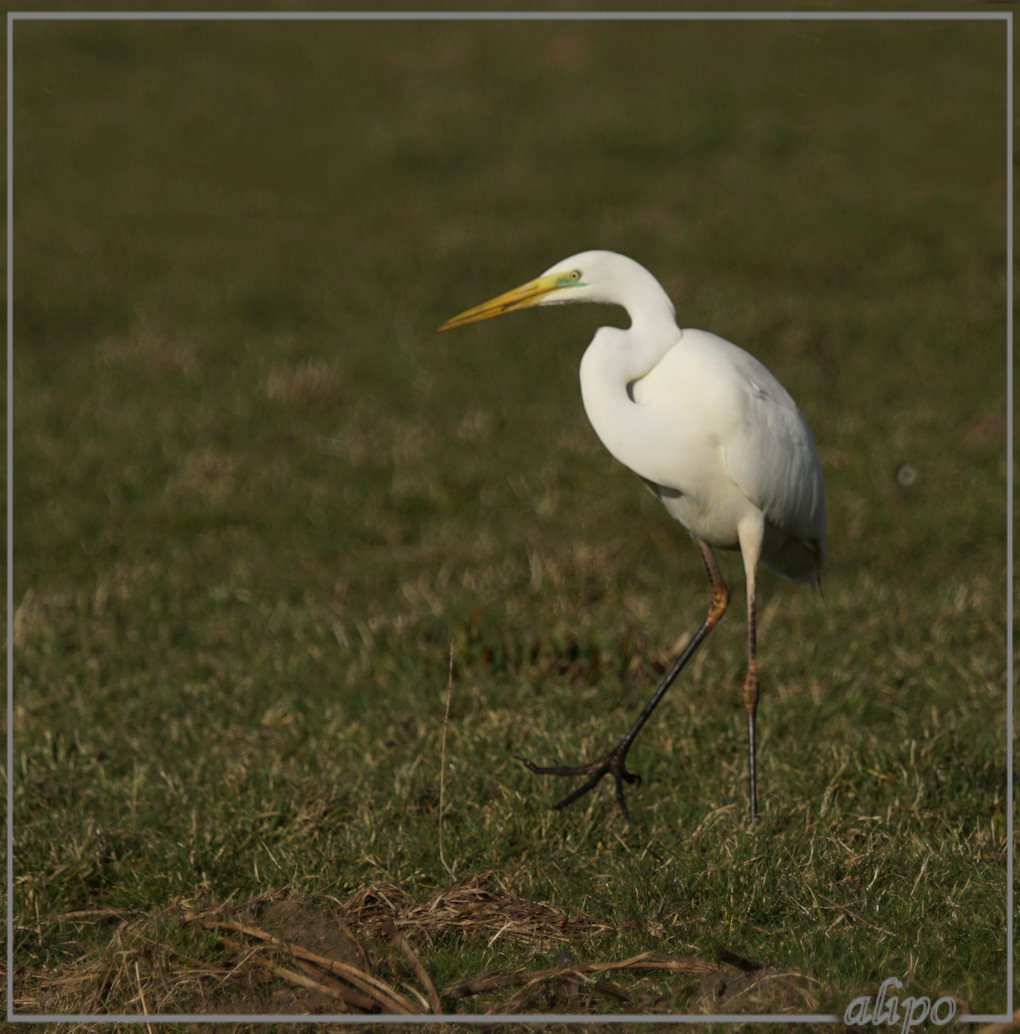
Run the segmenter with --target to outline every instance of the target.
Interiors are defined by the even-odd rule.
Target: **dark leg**
[[[754,581],[752,570],[748,587],[747,600],[747,641],[748,665],[743,690],[743,698],[747,720],[748,738],[748,764],[750,816],[752,822],[756,821],[757,813],[756,765],[756,713],[759,693],[758,672],[756,657],[756,607]]]
[[[748,790],[751,800],[751,819],[752,823],[758,816],[758,788],[754,757],[755,749],[754,722],[758,709],[758,662],[756,646],[754,588],[753,572],[747,592],[747,674],[744,678],[744,709],[747,715],[747,768]]]
[[[554,804],[554,808],[561,809],[593,789],[604,776],[611,773],[615,782],[616,800],[624,814],[628,815],[622,782],[635,783],[640,781],[640,777],[625,768],[625,758],[634,740],[671,685],[712,628],[716,625],[725,611],[729,600],[729,594],[710,547],[698,538],[698,543],[711,584],[711,597],[706,617],[667,673],[631,728],[612,751],[602,758],[588,764],[573,766],[540,766],[518,755],[519,760],[533,773],[568,776],[590,776],[583,784]]]
[[[752,824],[757,818],[756,754],[756,715],[759,692],[758,670],[756,654],[756,570],[764,534],[764,523],[749,521],[740,526],[738,530],[746,580],[747,620],[747,669],[743,689],[743,693],[748,735],[748,768],[750,815]]]

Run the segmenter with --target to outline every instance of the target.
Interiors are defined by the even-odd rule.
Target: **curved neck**
[[[678,332],[677,327],[675,309],[671,300],[657,280],[643,267],[633,262],[628,271],[628,281],[625,294],[616,290],[612,281],[608,284],[600,300],[619,305],[625,309],[631,321],[632,339],[640,342],[642,346],[666,341],[666,349],[675,341]]]
[[[631,298],[631,304],[624,306],[630,316],[633,330],[641,334],[671,333],[675,335],[677,329],[675,309],[669,297],[654,278],[649,275],[649,283],[643,286],[640,296]]]
[[[645,406],[636,403],[629,388],[631,384],[647,375],[677,342],[681,336],[671,314],[661,313],[658,318],[649,318],[650,310],[645,309],[641,321],[635,321],[628,330],[605,327],[599,330],[586,350],[579,366],[582,398],[588,418],[601,441],[617,460],[643,476],[653,480],[660,480],[662,475],[654,466],[647,466],[648,458],[661,455],[663,451],[654,443],[661,432]]]
[[[617,381],[623,390],[629,383],[644,376],[653,369],[681,336],[676,320],[674,307],[668,296],[656,280],[649,273],[636,294],[632,289],[624,308],[631,320],[631,327],[626,331],[618,331],[606,341],[600,343],[600,351],[606,351],[600,358],[601,378]],[[597,334],[589,348],[594,348],[599,339]]]
[[[631,327],[625,332],[627,340],[618,350],[625,355],[618,358],[620,374],[626,374],[626,382],[641,378],[654,368],[682,335],[676,323],[673,307],[668,298],[663,295],[665,306],[653,309],[649,304],[642,305],[639,316],[631,316]]]

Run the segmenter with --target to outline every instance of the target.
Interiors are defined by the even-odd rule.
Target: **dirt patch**
[[[352,965],[366,962],[365,956],[353,934],[344,929],[335,916],[325,914],[308,904],[290,900],[279,900],[263,908],[251,907],[245,910],[249,918],[260,921],[266,929],[287,941],[295,941],[322,955],[337,958]]]
[[[819,1012],[817,999],[810,993],[804,976],[793,972],[783,972],[763,965],[749,972],[738,969],[720,967],[705,974],[687,1003],[686,1011],[691,1013],[745,1015],[776,1013],[804,1014]]]

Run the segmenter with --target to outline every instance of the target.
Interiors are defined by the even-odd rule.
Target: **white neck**
[[[638,468],[644,465],[640,457],[649,455],[650,437],[658,434],[643,407],[634,402],[628,390],[629,385],[649,373],[681,337],[670,301],[657,283],[649,277],[656,290],[657,297],[650,292],[633,307],[641,315],[632,318],[632,325],[627,331],[605,326],[596,332],[581,361],[580,378],[583,403],[590,422],[604,445],[617,460],[644,476],[654,478],[654,473]]]

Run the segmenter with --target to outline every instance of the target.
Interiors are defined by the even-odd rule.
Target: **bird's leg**
[[[555,803],[553,807],[560,810],[594,788],[605,775],[612,773],[615,782],[616,800],[624,814],[628,815],[622,782],[637,783],[641,778],[625,768],[625,758],[634,740],[665,694],[708,633],[718,622],[727,608],[729,594],[711,549],[704,541],[697,539],[711,584],[711,595],[707,615],[694,635],[681,652],[632,726],[616,746],[605,756],[591,763],[574,766],[540,766],[523,757],[517,757],[532,773],[568,776],[585,775],[589,777],[583,784]]]
[[[754,657],[754,627],[753,618],[748,623],[748,630],[747,634],[749,651],[747,673],[744,679],[744,709],[747,714],[747,769],[748,789],[751,799],[751,819],[752,823],[758,816],[758,789],[754,758],[755,749],[754,722],[758,709],[758,664]]]
[[[747,669],[742,693],[746,717],[748,737],[748,778],[751,823],[755,822],[757,815],[756,760],[756,715],[759,692],[758,669],[756,654],[756,592],[755,581],[757,560],[760,549],[760,539],[751,534],[741,539],[741,548],[745,566],[747,601]]]

